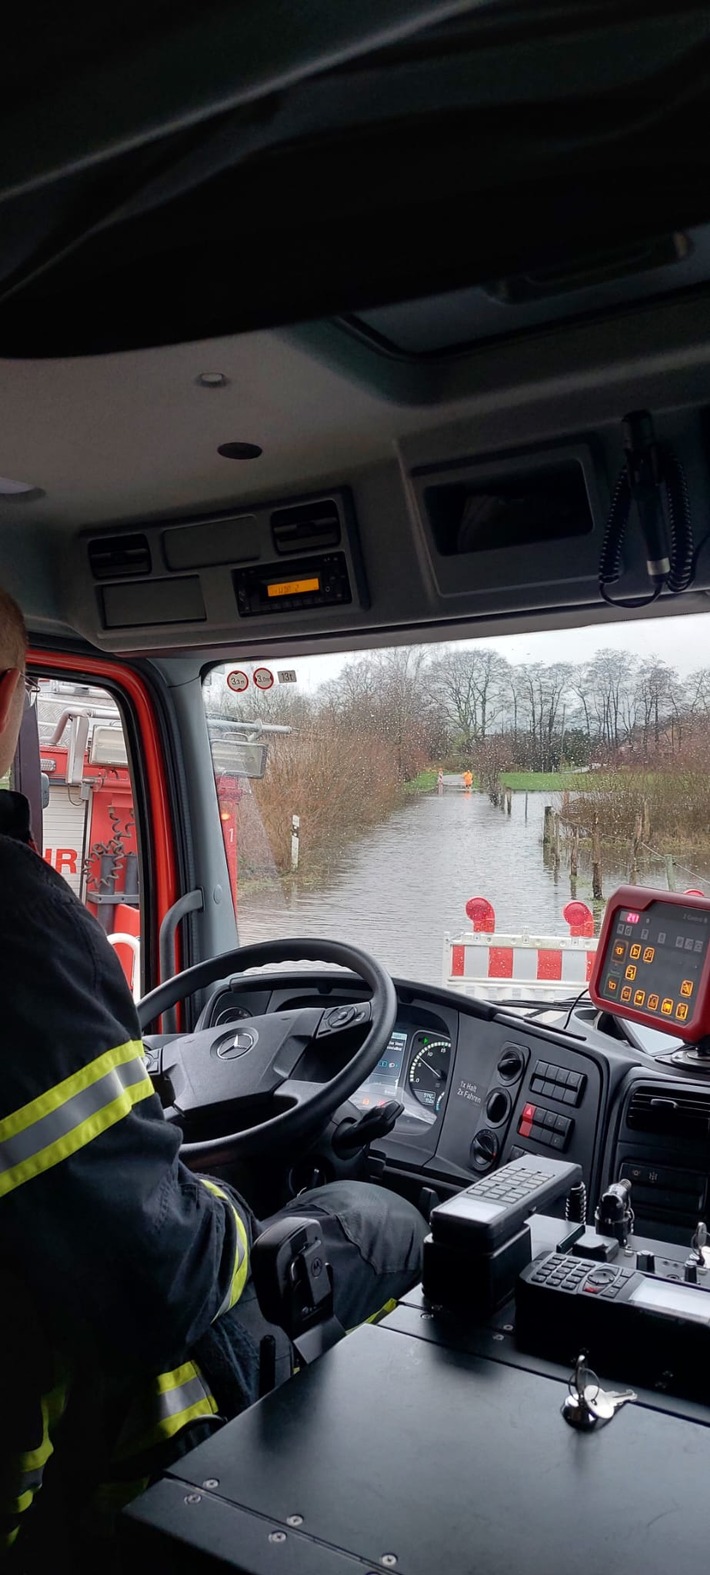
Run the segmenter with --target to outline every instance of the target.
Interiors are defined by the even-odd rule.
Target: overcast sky
[[[454,642],[461,647],[478,644],[497,650],[512,663],[565,661],[584,662],[590,660],[598,650],[613,649],[643,657],[655,657],[675,667],[682,677],[701,667],[710,666],[710,614],[688,614],[612,624],[587,626],[574,629],[512,635],[467,642]],[[271,665],[275,672],[283,668],[296,669],[299,686],[310,693],[323,682],[335,676],[349,658],[345,655],[324,655],[313,657],[286,659]],[[248,673],[257,664],[243,663]]]

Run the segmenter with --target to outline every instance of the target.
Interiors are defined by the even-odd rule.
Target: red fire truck
[[[132,790],[124,734],[119,714],[107,695],[94,696],[90,693],[55,693],[42,694],[39,704],[41,770],[44,778],[43,849],[45,859],[65,878],[112,939],[130,984],[137,993],[139,982],[140,915],[138,883],[138,855]]]
[[[137,835],[125,737],[118,709],[106,692],[56,684],[42,688],[38,703],[40,757],[44,783],[43,837],[45,858],[66,880],[102,925],[114,945],[136,999],[140,991],[140,910]],[[237,817],[239,800],[247,788],[245,780],[264,776],[268,751],[267,735],[290,733],[289,727],[210,717],[221,819],[231,887],[236,912],[238,871]]]

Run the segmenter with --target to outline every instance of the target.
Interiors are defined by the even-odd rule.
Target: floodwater
[[[279,937],[318,936],[349,942],[374,954],[393,974],[436,985],[443,982],[443,938],[471,928],[464,911],[468,898],[481,895],[494,905],[498,932],[518,934],[526,929],[544,934],[569,934],[561,912],[571,895],[569,869],[563,849],[558,871],[543,855],[542,830],[545,804],[555,800],[543,793],[513,795],[511,816],[494,807],[484,794],[447,791],[415,797],[380,826],[347,847],[325,883],[317,888],[297,879],[286,893],[278,879],[243,896],[239,905],[239,931],[242,944]],[[630,876],[620,846],[604,868],[605,897]],[[576,897],[591,903],[591,874],[588,861],[581,852]],[[682,890],[710,875],[710,862],[693,872],[679,871],[677,888]],[[638,876],[647,883],[666,888],[665,867],[660,861]]]

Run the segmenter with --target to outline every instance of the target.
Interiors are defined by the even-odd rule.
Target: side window
[[[141,910],[139,886],[139,856],[133,791],[125,736],[119,709],[109,691],[59,678],[40,678],[35,703],[39,741],[42,811],[42,853],[47,862],[61,875],[96,918],[113,945],[136,1000],[140,995]]]

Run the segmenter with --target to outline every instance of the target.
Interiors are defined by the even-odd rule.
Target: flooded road
[[[370,833],[347,848],[326,883],[316,888],[298,880],[286,894],[277,878],[263,888],[244,893],[239,906],[240,941],[246,943],[278,937],[319,936],[347,941],[373,953],[393,974],[436,985],[442,983],[443,937],[471,927],[465,915],[465,901],[479,894],[494,904],[499,932],[519,933],[526,928],[549,934],[568,934],[561,912],[571,894],[568,868],[563,854],[558,873],[543,859],[542,830],[545,803],[553,801],[547,794],[528,794],[521,793],[514,793],[511,816],[494,807],[482,793],[447,792],[416,797]],[[630,875],[619,845],[614,860],[605,861],[604,892],[606,897]],[[577,897],[591,904],[591,877],[588,863],[581,852]],[[647,883],[666,887],[664,866],[656,862],[643,876]],[[710,866],[699,858],[696,877],[710,874]],[[680,873],[678,889],[693,883]]]

